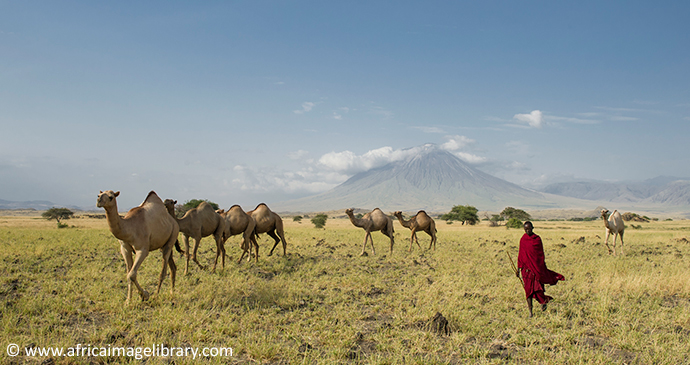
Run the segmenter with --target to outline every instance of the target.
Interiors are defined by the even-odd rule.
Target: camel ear
[[[103,192],[104,191],[100,191],[99,194],[102,194]]]
[[[173,204],[177,204],[177,203],[176,199],[173,203]]]
[[[118,191],[114,193],[114,196],[117,197],[119,196],[120,192],[121,191]]]

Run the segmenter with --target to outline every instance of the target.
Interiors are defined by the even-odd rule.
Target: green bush
[[[296,222],[301,223],[301,222],[303,218],[301,215],[296,215],[298,216],[293,217],[293,221]]]
[[[516,218],[511,218],[507,221],[506,226],[508,228],[515,228],[519,229],[523,228],[523,222]]]
[[[315,228],[324,228],[325,225],[328,218],[329,217],[325,214],[317,214],[313,219],[312,217],[311,222],[314,224]]]

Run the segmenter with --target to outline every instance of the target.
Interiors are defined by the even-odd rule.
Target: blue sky
[[[484,1],[432,2],[386,1],[52,2],[0,1],[0,200],[49,200],[57,204],[94,207],[99,190],[120,190],[120,210],[137,206],[151,189],[174,200],[209,199],[225,207],[238,203],[247,208],[328,190],[357,172],[400,158],[410,149],[430,142],[442,146],[483,171],[527,187],[538,187],[550,182],[577,179],[618,181],[647,179],[662,175],[690,177],[690,156],[686,147],[690,129],[690,4],[678,1],[540,2]]]

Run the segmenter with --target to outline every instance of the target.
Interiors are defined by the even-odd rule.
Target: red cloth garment
[[[541,238],[535,234],[529,235],[525,232],[520,241],[518,260],[518,266],[521,270],[523,279],[526,296],[528,298],[532,297],[537,299],[540,304],[545,304],[552,298],[544,294],[544,284],[556,285],[559,280],[565,280],[564,276],[547,268]]]

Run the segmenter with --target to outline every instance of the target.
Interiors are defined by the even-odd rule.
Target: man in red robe
[[[528,220],[524,225],[525,234],[521,237],[518,258],[518,268],[521,269],[524,288],[526,295],[530,316],[533,317],[532,308],[533,308],[532,299],[536,298],[539,303],[542,304],[542,311],[546,310],[547,303],[553,298],[544,294],[545,288],[543,284],[556,285],[559,280],[565,280],[564,276],[548,269],[545,263],[545,257],[541,238],[533,232],[533,224]],[[519,277],[520,271],[515,273]]]

